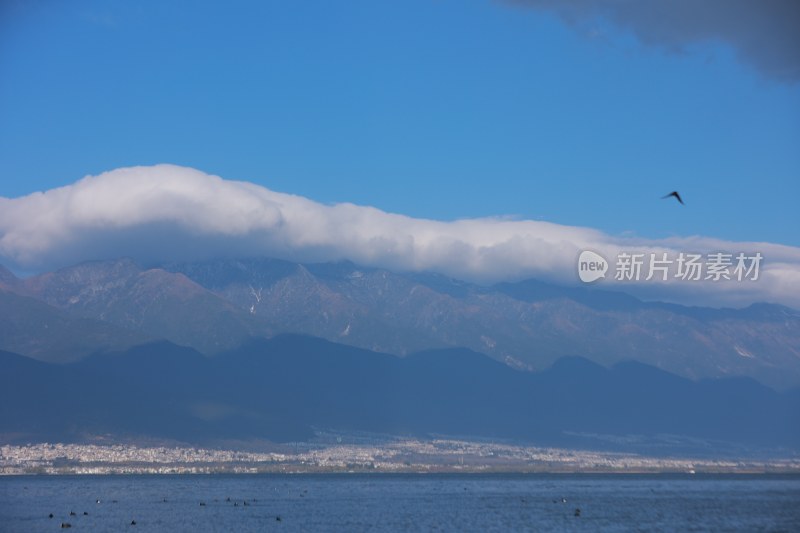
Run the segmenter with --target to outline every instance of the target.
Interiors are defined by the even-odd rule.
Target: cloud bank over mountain
[[[482,283],[533,278],[571,284],[578,283],[577,264],[579,253],[587,248],[601,254],[612,263],[605,279],[597,282],[601,287],[625,290],[641,296],[708,305],[744,305],[758,301],[776,302],[800,308],[800,248],[766,243],[731,242],[705,237],[650,239],[611,236],[597,230],[538,221],[490,218],[443,221],[419,219],[347,203],[324,205],[299,196],[275,192],[253,183],[226,180],[190,168],[168,165],[116,169],[96,176],[87,176],[75,184],[14,199],[0,198],[0,262],[20,271],[51,269],[87,260],[131,257],[144,263],[228,257],[268,256],[305,262],[347,260],[360,264],[402,271],[432,271],[458,278]],[[657,276],[646,282],[646,267],[638,281],[615,281],[613,263],[620,253],[665,254],[674,260],[680,252],[762,254],[758,280],[690,281],[669,276],[666,282]]]
[[[800,78],[800,3],[794,0],[662,0],[644,2],[631,0],[505,0],[509,3],[553,12],[570,25],[578,26],[602,19],[631,32],[643,43],[680,53],[692,44],[710,41],[724,42],[733,47],[741,61],[754,67],[767,77],[786,82],[798,82]]]

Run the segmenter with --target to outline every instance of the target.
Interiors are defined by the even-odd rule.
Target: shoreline
[[[447,439],[420,440],[412,439],[397,439],[366,444],[306,444],[303,449],[276,445],[273,451],[253,452],[230,449],[213,449],[184,446],[154,446],[45,443],[18,446],[0,445],[0,476],[19,475],[205,475],[221,474],[242,475],[277,474],[447,474],[492,475],[578,474],[627,475],[669,474],[732,475],[800,475],[800,457],[755,458],[749,457],[712,459],[687,456],[656,457],[630,453],[552,448]]]

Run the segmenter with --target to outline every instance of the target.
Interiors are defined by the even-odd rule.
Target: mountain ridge
[[[717,450],[717,442],[735,448],[800,450],[799,396],[776,392],[752,380],[731,379],[692,381],[641,363],[621,363],[608,369],[582,358],[565,358],[547,370],[535,373],[515,370],[482,354],[462,349],[433,350],[402,357],[368,351],[307,336],[287,334],[252,342],[212,358],[162,340],[112,354],[98,355],[64,365],[41,362],[6,352],[0,353],[0,433],[9,441],[47,440],[63,442],[87,441],[102,435],[124,438],[162,439],[203,444],[229,439],[308,440],[316,430],[363,431],[397,435],[462,435],[513,440],[563,447],[579,447],[598,443],[576,435],[596,434],[639,437],[655,442],[664,441],[663,435],[672,435],[684,442],[703,442],[698,451]]]
[[[659,302],[644,302],[626,294],[594,288],[556,286],[534,280],[481,286],[431,273],[400,274],[376,268],[364,268],[347,261],[306,265],[269,258],[240,259],[142,266],[128,259],[86,263],[25,279],[1,281],[6,290],[35,298],[71,316],[102,321],[147,337],[167,339],[211,355],[235,348],[249,339],[287,333],[306,334],[375,351],[403,355],[431,349],[466,347],[520,369],[542,370],[564,356],[580,355],[606,366],[622,360],[638,360],[689,378],[749,376],[776,388],[800,386],[800,312],[772,304],[755,304],[743,309],[697,308]],[[16,350],[24,343],[10,344],[0,336],[0,348]],[[41,356],[29,351],[24,355]]]

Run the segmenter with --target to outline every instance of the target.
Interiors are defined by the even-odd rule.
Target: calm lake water
[[[62,521],[71,523],[71,531],[547,531],[800,531],[800,476],[616,475],[257,475],[0,477],[0,532],[32,532],[60,530]]]

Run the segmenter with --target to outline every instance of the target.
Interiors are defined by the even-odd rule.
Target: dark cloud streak
[[[688,45],[702,42],[719,41],[732,45],[741,61],[754,67],[765,76],[779,81],[794,83],[800,81],[800,0],[657,0],[649,1],[627,0],[503,0],[507,3],[555,13],[567,23],[573,26],[600,18],[604,19],[621,28],[630,31],[644,44],[663,48],[672,52],[683,52]]]

